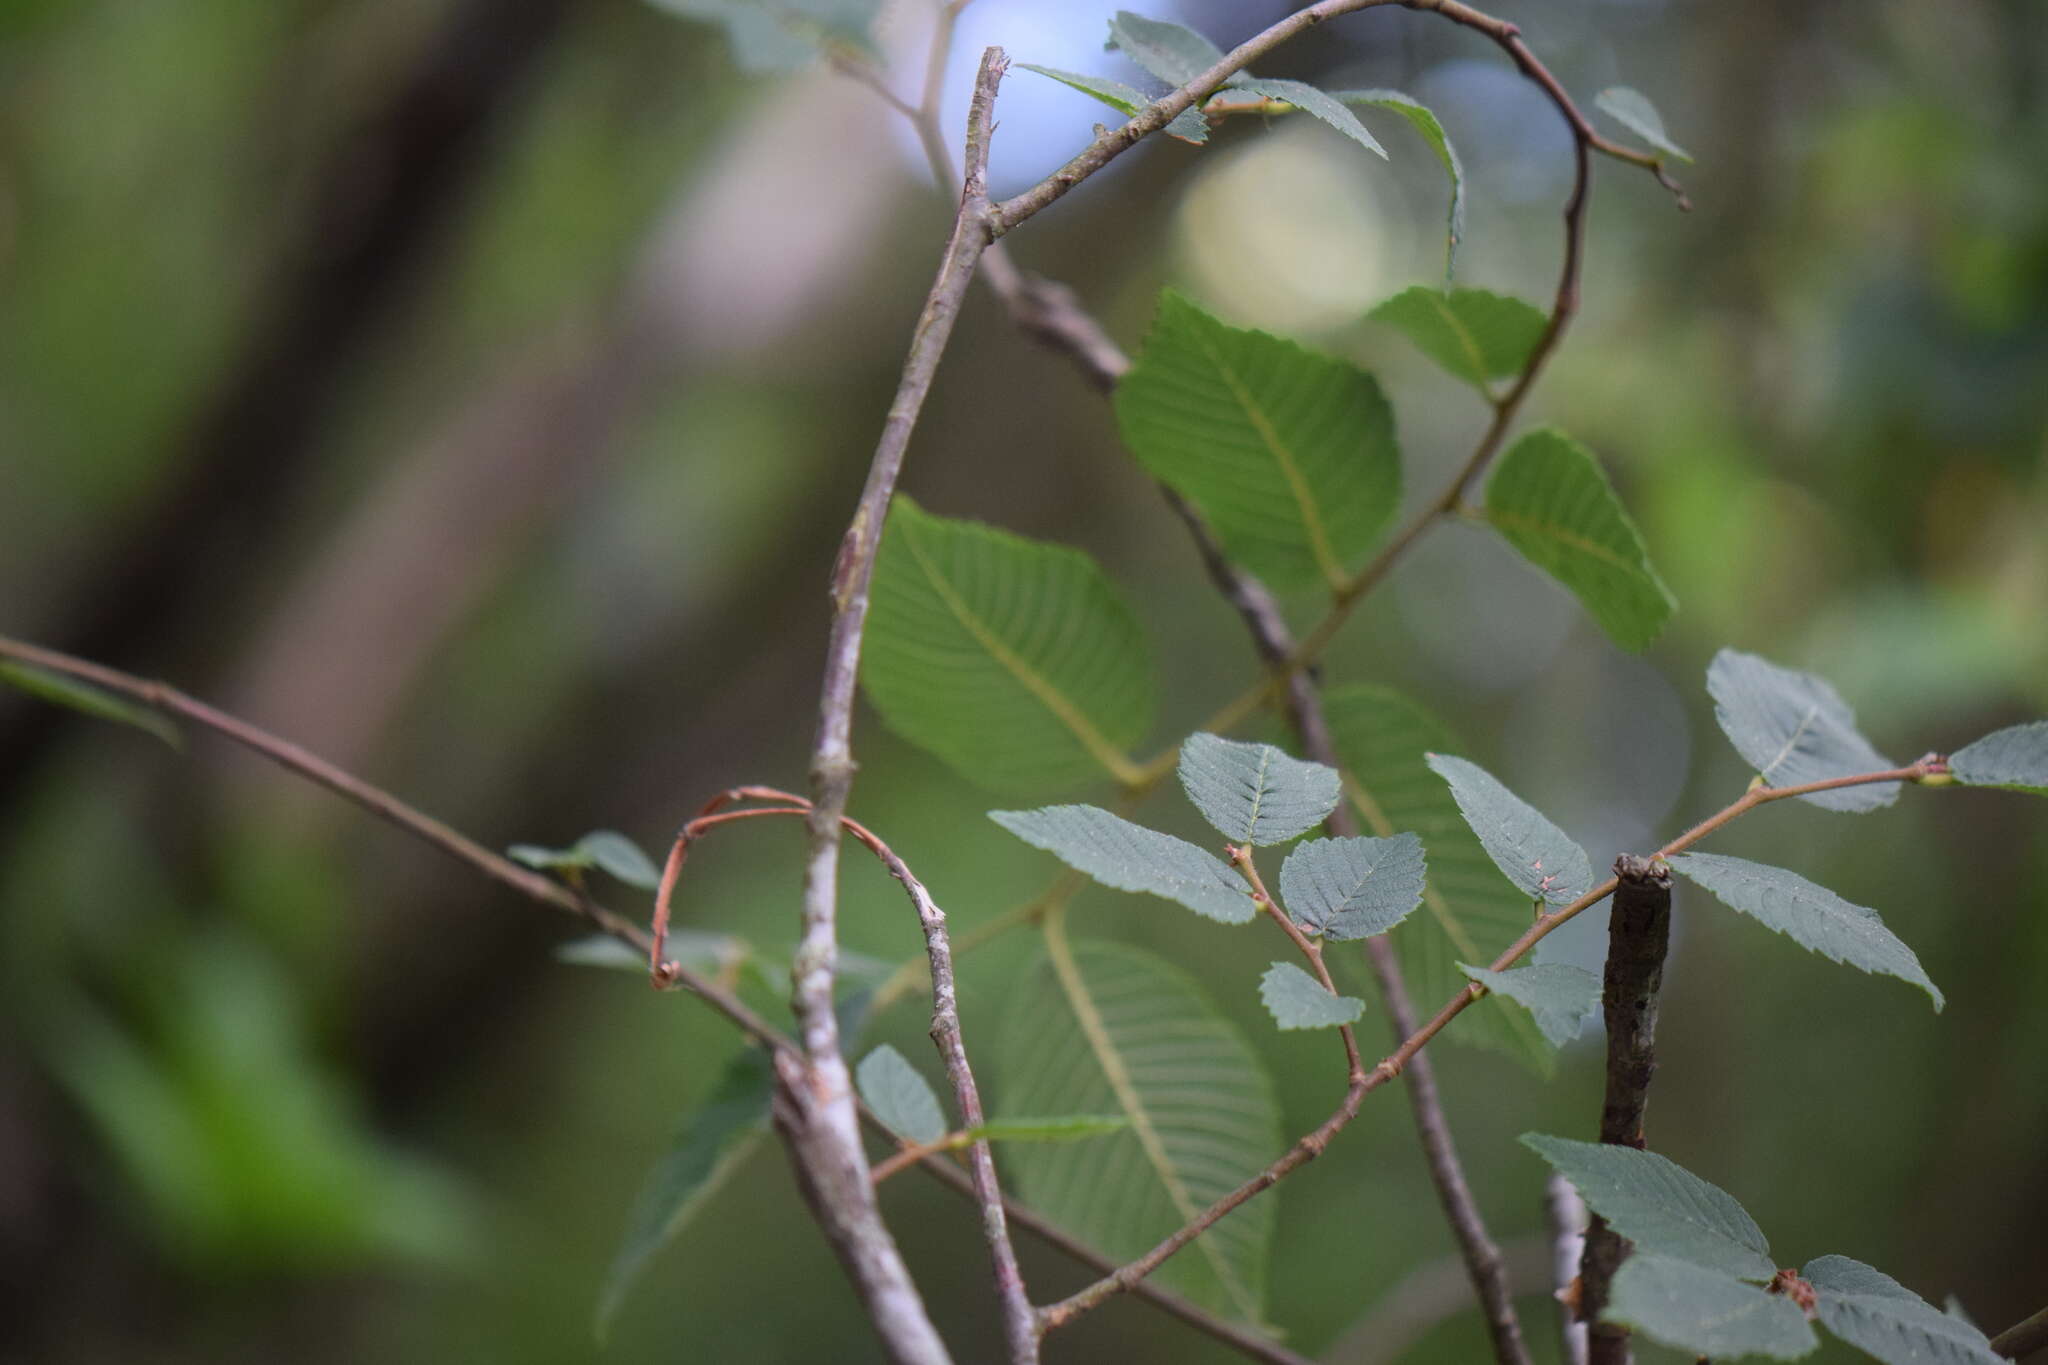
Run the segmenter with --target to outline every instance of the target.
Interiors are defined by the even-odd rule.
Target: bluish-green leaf
[[[721,23],[727,31],[735,64],[746,72],[768,73],[792,70],[815,60],[827,46],[835,42],[865,46],[880,0],[650,0],[658,8],[693,19]]]
[[[1622,1264],[1612,1281],[1603,1320],[1623,1323],[1664,1344],[1704,1357],[1729,1360],[1758,1355],[1785,1360],[1800,1358],[1818,1347],[1818,1339],[1800,1309],[1789,1297],[1774,1294],[1723,1273],[1676,1259],[1637,1251]]]
[[[1293,1030],[1334,1027],[1355,1022],[1364,1012],[1364,1003],[1356,998],[1335,995],[1302,968],[1290,963],[1274,962],[1261,979],[1260,992],[1262,1001],[1280,1029]]]
[[[2037,721],[2002,729],[1984,737],[1951,755],[1948,768],[1958,782],[1968,785],[2010,788],[2048,794],[2048,721]]]
[[[1089,95],[1128,116],[1133,115],[1152,102],[1143,92],[1113,79],[1020,62],[1019,69],[1035,72]],[[1184,110],[1166,125],[1164,132],[1186,141],[1201,143],[1207,141],[1208,125],[1199,107]]]
[[[611,830],[598,830],[585,835],[576,844],[564,849],[555,849],[533,844],[517,844],[506,850],[509,857],[529,867],[544,871],[581,870],[596,867],[622,882],[640,889],[652,891],[659,887],[660,870],[637,845],[624,835]]]
[[[1236,844],[1270,845],[1287,841],[1319,825],[1334,810],[1341,793],[1339,773],[1324,765],[1293,758],[1272,745],[1230,740],[1200,731],[1183,743],[1177,771],[1185,792],[1211,825]]]
[[[1384,839],[1409,830],[1419,835],[1429,857],[1422,912],[1408,918],[1392,935],[1409,993],[1420,1009],[1432,1009],[1466,985],[1460,961],[1489,961],[1528,926],[1529,906],[1501,882],[1491,860],[1466,824],[1448,788],[1427,765],[1427,752],[1457,749],[1455,738],[1428,712],[1392,689],[1355,685],[1330,690],[1325,708],[1350,800],[1367,832]],[[1450,1040],[1498,1050],[1542,1071],[1554,1065],[1555,1055],[1526,1013],[1511,1010],[1466,1010],[1445,1033]]]
[[[1289,105],[1318,119],[1365,148],[1386,159],[1386,150],[1343,102],[1312,85],[1295,80],[1252,77],[1239,82],[1241,89],[1264,98]]]
[[[1129,1129],[1088,1143],[1007,1145],[999,1151],[1013,1193],[1042,1215],[1120,1262],[1140,1255],[1268,1164],[1281,1148],[1278,1105],[1260,1057],[1186,974],[1148,954],[1108,943],[1069,940],[1056,926],[1047,935],[1047,956],[1011,990],[1012,1004],[996,1053],[1001,1115],[1114,1112],[1129,1120]],[[1211,1310],[1241,1321],[1262,1321],[1267,1261],[1277,1202],[1260,1198],[1242,1206],[1161,1267],[1154,1279]]]
[[[1502,874],[1530,898],[1556,905],[1570,904],[1591,889],[1592,875],[1587,854],[1555,825],[1477,765],[1456,756],[1427,754],[1427,764],[1446,781],[1463,817]]]
[[[41,700],[97,718],[129,725],[150,733],[175,749],[183,749],[182,733],[170,719],[154,710],[132,703],[103,690],[50,671],[0,659],[0,682]]]
[[[1139,622],[1091,558],[1070,548],[1031,541],[973,522],[936,518],[900,495],[894,503],[874,574],[861,676],[868,696],[890,728],[987,788],[1024,794],[1066,789],[1111,775],[1123,780],[1133,773],[1125,751],[1145,737],[1156,703],[1154,664]]]
[[[1548,315],[1521,299],[1482,289],[1460,288],[1447,292],[1421,285],[1411,287],[1375,306],[1367,317],[1398,329],[1413,345],[1450,374],[1488,393],[1488,381],[1519,373],[1549,324]]]
[[[1404,93],[1387,89],[1368,89],[1352,91],[1333,92],[1333,97],[1346,104],[1361,104],[1388,109],[1403,116],[1429,145],[1444,168],[1450,183],[1446,236],[1445,279],[1447,288],[1453,275],[1457,249],[1464,237],[1465,209],[1464,177],[1461,161],[1440,122],[1429,108]]]
[[[894,1047],[884,1043],[868,1053],[857,1066],[856,1081],[862,1097],[878,1119],[899,1136],[919,1145],[935,1142],[950,1130],[936,1094],[921,1073]]]
[[[665,957],[695,971],[714,972],[750,959],[752,946],[735,935],[697,930],[671,929],[665,943]],[[610,968],[645,976],[651,968],[646,953],[609,934],[593,934],[558,945],[553,952],[557,960],[569,965]]]
[[[1147,470],[1182,493],[1202,512],[1234,560],[1279,586],[1347,582],[1351,565],[1373,544],[1400,503],[1401,471],[1391,409],[1373,378],[1350,364],[1265,333],[1228,327],[1176,292],[1167,290],[1143,351],[1116,390],[1115,407],[1124,440]]]
[[[1355,837],[1306,841],[1291,851],[1282,866],[1280,882],[1283,905],[1297,923],[1333,941],[1355,940],[1382,933],[1401,922],[1423,902],[1427,871],[1422,842],[1413,832],[1385,838]]]
[[[1696,853],[1671,858],[1672,868],[1727,904],[1831,960],[1870,972],[1894,975],[1926,990],[1938,1012],[1944,1006],[1944,996],[1927,976],[1911,949],[1886,928],[1875,911],[1853,904],[1833,892],[1787,870],[1724,855]]]
[[[772,1088],[772,1072],[766,1053],[750,1046],[729,1063],[710,1097],[686,1115],[667,1152],[655,1163],[631,1210],[625,1237],[604,1281],[596,1312],[597,1335],[602,1340],[619,1306],[652,1255],[674,1238],[765,1131]]]
[[[1834,1254],[1811,1260],[1800,1273],[1816,1290],[1816,1315],[1828,1331],[1889,1365],[2002,1365],[2004,1358],[1993,1352],[1983,1333],[1967,1321],[1938,1310],[1892,1278],[1863,1263]]]
[[[1572,965],[1551,963],[1525,966],[1498,972],[1483,967],[1460,964],[1465,975],[1528,1010],[1541,1032],[1553,1046],[1560,1047],[1578,1037],[1585,1025],[1601,1008],[1602,984],[1597,974]]]
[[[1828,683],[1816,676],[1778,666],[1754,655],[1723,648],[1708,670],[1708,689],[1716,704],[1716,719],[1732,744],[1770,787],[1786,787],[1897,767],[1856,730],[1853,712]],[[1892,804],[1898,796],[1898,782],[1860,785],[1808,794],[1799,798],[1829,810],[1863,813]]]
[[[1102,1114],[1043,1117],[1017,1117],[992,1120],[967,1131],[965,1135],[970,1140],[1022,1142],[1064,1142],[1103,1136],[1125,1130],[1131,1125],[1129,1119],[1121,1115]]]
[[[1187,85],[1221,61],[1224,55],[1208,38],[1179,24],[1149,18],[1121,9],[1110,21],[1106,50],[1121,50],[1147,72],[1168,85],[1176,88]],[[1237,84],[1243,77],[1234,75],[1228,83]]]
[[[1673,1258],[1747,1280],[1768,1281],[1776,1274],[1767,1241],[1752,1219],[1733,1197],[1658,1154],[1618,1145],[1588,1143],[1529,1133],[1521,1141],[1544,1158],[1578,1189],[1588,1206],[1644,1252]]]
[[[1668,138],[1660,114],[1648,98],[1633,88],[1618,86],[1601,91],[1595,98],[1595,106],[1657,149],[1688,163],[1693,160],[1692,156]]]
[[[1069,805],[1026,811],[991,811],[989,817],[1027,843],[1055,854],[1070,866],[1109,887],[1164,897],[1221,923],[1248,923],[1257,912],[1247,883],[1219,858],[1194,844],[1136,824],[1093,806]]]
[[[1485,497],[1485,518],[1516,550],[1571,591],[1615,642],[1628,649],[1641,650],[1655,639],[1677,604],[1651,564],[1641,537],[1591,453],[1560,431],[1541,429],[1523,436],[1507,453],[1488,481]]]

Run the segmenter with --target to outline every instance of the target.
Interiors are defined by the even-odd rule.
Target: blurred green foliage
[[[310,436],[269,452],[280,492],[257,503],[231,483],[164,523],[149,518],[210,457],[187,437],[254,361],[248,341],[351,225],[316,206],[371,202],[390,153],[378,115],[446,33],[510,22],[514,4],[82,0],[0,6],[0,630],[64,645],[145,526],[196,567],[142,643],[106,655],[278,728],[498,847],[617,827],[653,850],[709,794],[739,781],[800,782],[825,620],[824,584],[947,213],[879,102],[830,73],[744,77],[714,30],[627,0],[559,2],[533,62],[492,99],[451,209],[404,259],[365,333],[330,356]],[[1641,87],[1690,151],[1691,216],[1630,167],[1598,166],[1584,311],[1532,406],[1597,453],[1682,608],[1642,663],[1616,651],[1565,594],[1468,527],[1438,531],[1346,629],[1327,674],[1426,696],[1484,764],[1604,860],[1718,808],[1749,776],[1714,733],[1700,678],[1726,644],[1828,676],[1885,753],[1947,749],[2048,708],[2048,79],[2048,15],[2034,0],[1574,1],[1501,6],[1576,93]],[[32,763],[0,764],[0,1353],[38,1359],[597,1359],[590,1314],[645,1170],[735,1046],[703,1009],[549,956],[574,933],[347,809],[201,737],[183,759],[130,729],[77,724],[8,694],[0,737],[48,733]],[[1863,817],[1773,807],[1715,847],[1791,866],[1885,916],[1950,998],[1943,1016],[1682,894],[1649,1131],[1660,1149],[1741,1198],[1794,1262],[1842,1249],[1996,1328],[2039,1307],[2048,1130],[2048,849],[2038,800],[1945,790]],[[1398,129],[1386,165],[1325,129],[1237,119],[1200,149],[1162,140],[1014,238],[1022,263],[1070,282],[1128,346],[1170,281],[1236,325],[1288,331],[1374,371],[1392,401],[1413,495],[1428,493],[1476,439],[1484,408],[1364,312],[1443,271],[1443,168]],[[974,297],[912,453],[906,486],[927,508],[1089,548],[1135,604],[1172,685],[1154,739],[1179,737],[1252,676],[1253,657],[1095,395]],[[874,1348],[771,1143],[716,1193],[622,1311],[604,1359],[865,1360]],[[1272,74],[1409,91],[1434,107],[1462,156],[1469,204],[1458,282],[1548,297],[1567,147],[1549,112],[1481,42],[1396,10],[1350,19],[1287,51]],[[1450,1249],[1401,1104],[1383,1095],[1327,1156],[1279,1190],[1269,1316],[1305,1351],[1336,1341]],[[863,715],[856,803],[967,931],[1036,893],[1047,861],[988,823],[982,794]],[[1518,1255],[1541,1236],[1540,1167],[1514,1136],[1592,1131],[1599,1066],[1582,1041],[1549,1083],[1475,1048],[1437,1049],[1449,1110],[1488,1219]],[[1325,1037],[1273,1033],[1233,930],[1097,888],[1069,912],[1070,933],[1139,944],[1198,974],[1275,1070],[1287,1132],[1318,1122],[1337,1094]],[[795,932],[798,830],[768,821],[723,832],[692,859],[681,922],[785,951]],[[964,1205],[905,1176],[884,1200],[945,1330],[969,1359],[994,1337],[980,1249]],[[1101,107],[1046,82],[1009,83],[997,177],[1019,185],[1084,140]],[[1073,67],[1111,9],[980,0],[961,41]],[[1120,1301],[1071,1330],[1059,1359],[1230,1358],[1138,1304]],[[847,946],[891,965],[919,951],[899,890],[857,853],[845,874]],[[1013,936],[962,960],[967,1041],[990,1040],[1032,945]],[[1401,1360],[1481,1359],[1480,1325],[1453,1300]],[[1282,8],[1212,0],[1178,14],[1226,47]],[[915,994],[872,1021],[871,1036],[925,1059]],[[1041,1298],[1079,1284],[1072,1266],[1029,1246],[1024,1270]],[[1551,1349],[1541,1283],[1522,1300],[1539,1350]],[[1362,964],[1343,959],[1339,989],[1370,998]],[[1142,818],[1200,838],[1164,801]],[[916,40],[914,3],[881,43]]]

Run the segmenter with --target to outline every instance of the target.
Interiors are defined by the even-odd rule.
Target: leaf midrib
[[[1087,751],[1120,785],[1132,786],[1142,779],[1137,766],[1119,749],[1108,741],[1062,691],[1013,651],[975,613],[946,580],[913,533],[903,539],[924,576],[950,612],[985,651],[1043,705],[1078,740]]]

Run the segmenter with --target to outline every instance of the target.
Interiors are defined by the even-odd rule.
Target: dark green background
[[[616,826],[654,848],[706,794],[740,780],[801,784],[827,607],[823,585],[948,215],[884,110],[843,79],[742,77],[715,32],[627,0],[183,0],[0,5],[0,629],[165,677],[321,751],[496,846]],[[1825,673],[1901,760],[2048,711],[2048,109],[2044,10],[2028,0],[1563,1],[1501,6],[1582,100],[1615,82],[1647,89],[1698,161],[1686,216],[1641,172],[1598,165],[1584,315],[1531,407],[1600,453],[1683,609],[1643,659],[1619,654],[1566,598],[1475,529],[1437,531],[1345,632],[1328,677],[1402,685],[1444,711],[1478,759],[1607,858],[1651,846],[1738,794],[1748,776],[1714,730],[1700,679],[1723,644]],[[49,1361],[591,1360],[590,1306],[641,1173],[734,1043],[700,1006],[548,955],[574,929],[204,735],[187,752],[4,696],[0,728],[0,1354]],[[1838,1250],[2001,1328],[2046,1300],[2048,804],[2002,793],[1916,791],[1870,817],[1773,807],[1713,846],[1792,867],[1883,913],[1950,996],[1940,1017],[1910,988],[1836,967],[1683,892],[1649,1127],[1654,1145],[1743,1199],[1788,1264]],[[1376,115],[1391,166],[1316,128],[1230,126],[1207,147],[1149,146],[1011,239],[1022,263],[1069,280],[1129,346],[1163,283],[1372,366],[1389,386],[1418,497],[1471,446],[1484,412],[1361,312],[1440,269],[1441,174],[1405,124]],[[1174,522],[1116,444],[1108,407],[974,295],[941,374],[904,482],[928,508],[1090,548],[1139,607],[1173,685],[1154,742],[1168,743],[1251,677],[1251,654]],[[1438,108],[1472,176],[1462,280],[1547,299],[1568,150],[1556,118],[1478,37],[1398,9],[1349,19],[1286,52],[1270,74],[1409,89]],[[626,1306],[608,1360],[871,1360],[871,1342],[772,1145],[752,1157]],[[1270,1315],[1315,1352],[1449,1253],[1399,1096],[1385,1094],[1323,1160],[1282,1187]],[[962,927],[1032,895],[1051,864],[981,818],[1000,804],[862,718],[856,812],[902,851]],[[1538,1235],[1541,1168],[1515,1135],[1593,1131],[1598,1056],[1581,1042],[1550,1084],[1468,1048],[1435,1050],[1472,1183],[1504,1242]],[[1071,927],[1144,943],[1197,970],[1275,1068],[1292,1130],[1317,1122],[1339,1091],[1328,1042],[1266,1027],[1242,935],[1164,905],[1091,892]],[[704,849],[682,915],[782,950],[794,935],[798,831],[747,825]],[[906,1176],[883,1202],[961,1358],[994,1351],[982,1254],[964,1206]],[[1013,72],[996,141],[998,189],[1018,187],[1107,113]],[[1055,1342],[1052,1359],[1225,1359],[1144,1306],[1118,1302]],[[981,0],[965,38],[1057,65],[1092,46],[1103,15]],[[917,952],[915,925],[891,882],[848,861],[846,943],[888,961]],[[962,966],[969,1043],[994,1036],[1029,945],[1006,941]],[[1453,1294],[1404,1361],[1476,1361],[1482,1337]],[[1227,46],[1280,11],[1217,1],[1181,13]],[[1079,1280],[1033,1247],[1026,1269],[1042,1298]],[[908,1003],[876,1030],[930,1065]],[[1525,1278],[1531,1335],[1551,1349],[1540,1282]]]

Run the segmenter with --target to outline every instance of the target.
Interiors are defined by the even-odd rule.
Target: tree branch
[[[1602,1143],[1643,1149],[1648,1089],[1655,1072],[1654,1041],[1662,974],[1668,946],[1672,883],[1669,866],[1658,861],[1623,855],[1613,864],[1617,887],[1611,910],[1603,995],[1607,1043],[1606,1086],[1598,1137]],[[1600,1321],[1613,1276],[1630,1249],[1627,1240],[1596,1215],[1587,1230],[1577,1299],[1578,1317],[1589,1328],[1589,1365],[1628,1365],[1630,1333],[1626,1326]]]
[[[2045,1308],[1991,1339],[1990,1346],[1995,1353],[2016,1360],[2024,1359],[2033,1353],[2048,1347],[2048,1308]]]
[[[969,113],[963,190],[951,237],[913,334],[901,381],[887,416],[854,517],[843,540],[831,584],[834,608],[810,767],[812,795],[801,935],[792,967],[792,1002],[803,1046],[804,1063],[778,1057],[787,1103],[777,1102],[776,1121],[790,1141],[807,1200],[853,1281],[891,1358],[905,1365],[949,1359],[877,1208],[861,1144],[850,1076],[840,1049],[835,1009],[837,870],[841,825],[854,772],[850,741],[852,711],[873,566],[887,510],[917,420],[982,251],[992,237],[986,178],[996,92],[1007,63],[1000,48],[984,52]]]

